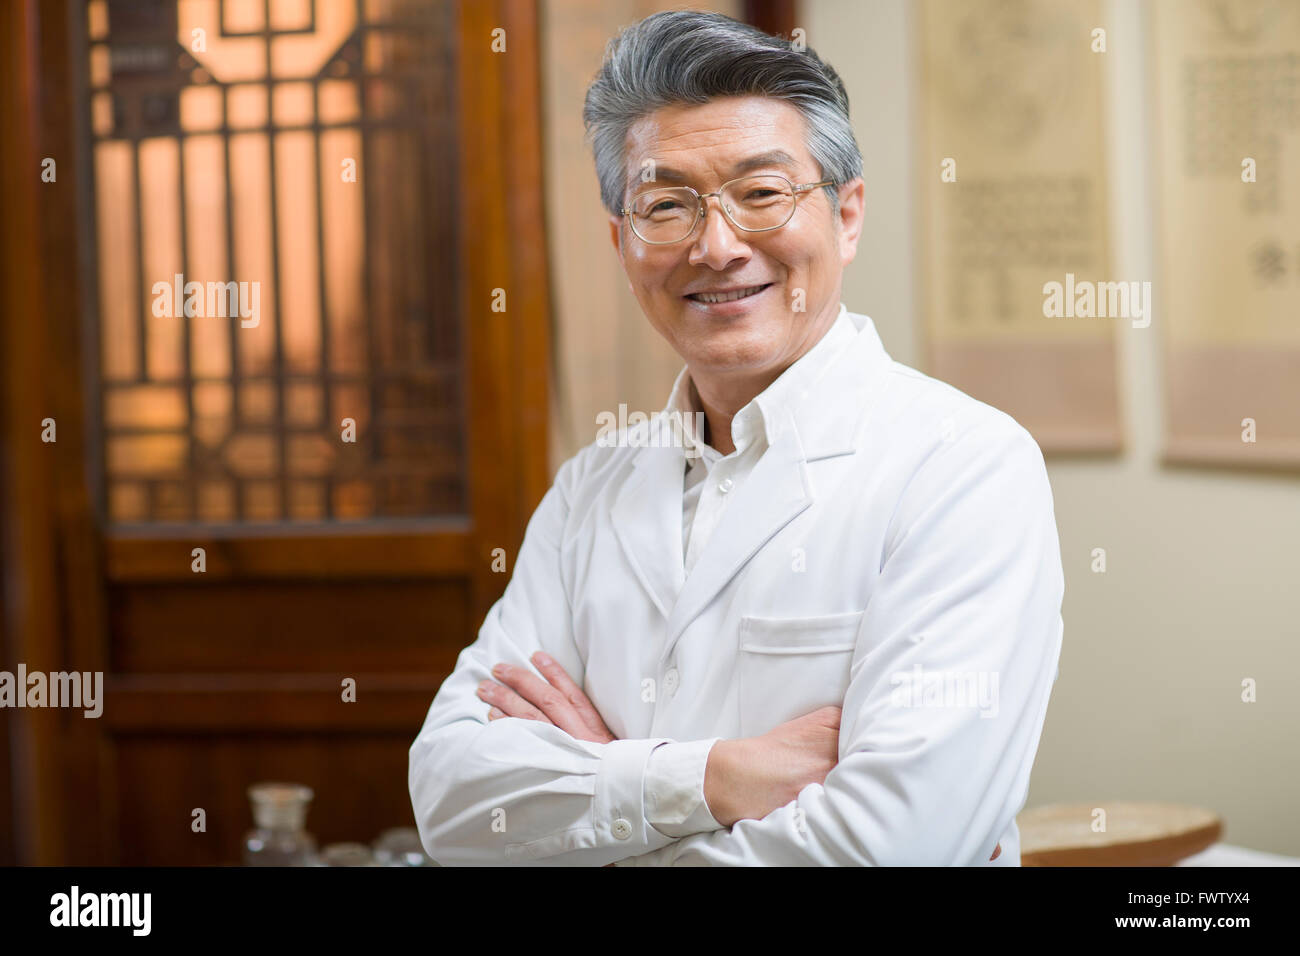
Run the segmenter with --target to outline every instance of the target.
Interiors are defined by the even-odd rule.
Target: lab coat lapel
[[[685,583],[669,618],[668,637],[663,655],[666,660],[686,626],[699,615],[748,560],[772,537],[812,503],[812,492],[807,472],[805,456],[794,421],[787,418],[787,424],[775,443],[762,456],[726,510]]]
[[[612,527],[640,582],[665,618],[669,617],[683,584],[684,570],[682,539],[682,522],[685,460],[682,449],[664,440],[665,447],[642,447],[634,457],[634,471],[619,493],[611,509]],[[663,427],[660,421],[654,427]]]
[[[730,504],[681,590],[670,616],[663,658],[667,661],[682,633],[761,547],[812,504],[816,486],[814,479],[819,462],[857,453],[863,420],[887,385],[890,360],[869,317],[851,314],[859,330],[857,337],[815,386],[792,409],[785,410],[785,425]],[[675,540],[680,559],[680,521]]]

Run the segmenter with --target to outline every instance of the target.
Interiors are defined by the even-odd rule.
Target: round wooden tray
[[[1218,840],[1222,832],[1222,822],[1216,814],[1203,808],[1168,803],[1111,801],[1088,804],[1043,806],[1022,812],[1016,820],[1021,836],[1021,866],[1167,866],[1202,850]],[[1093,828],[1097,809],[1105,810],[1105,832],[1095,832]]]

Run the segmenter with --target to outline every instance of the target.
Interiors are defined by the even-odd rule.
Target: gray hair
[[[582,116],[595,161],[603,205],[613,214],[619,214],[627,187],[626,144],[628,131],[634,122],[664,105],[701,104],[720,96],[763,95],[786,100],[799,110],[805,120],[808,151],[821,168],[821,177],[835,183],[825,188],[836,213],[839,209],[837,187],[862,175],[862,158],[850,124],[848,95],[839,74],[811,49],[795,50],[790,42],[720,14],[694,11],[671,11],[654,14],[621,31],[607,46],[604,63],[587,92]]]

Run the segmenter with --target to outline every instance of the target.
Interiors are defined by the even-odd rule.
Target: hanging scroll
[[[1119,448],[1114,323],[1149,324],[1149,283],[1110,283],[1102,115],[1100,8],[1096,0],[1032,0],[1012,4],[990,0],[925,0],[918,9],[921,72],[918,153],[922,218],[920,253],[928,373],[1011,415],[1032,433],[1045,452],[1107,452]]]
[[[1166,459],[1175,461],[1290,468],[1300,465],[1300,0],[1158,0],[1151,10],[1158,239],[1164,352]]]

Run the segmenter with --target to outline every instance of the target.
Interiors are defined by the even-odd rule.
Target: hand
[[[706,766],[704,790],[706,803],[715,819],[728,828],[741,819],[759,819],[794,800],[802,789],[812,783],[821,783],[838,761],[838,743],[841,708],[830,706],[781,724],[759,737],[719,741],[710,751]]]
[[[543,681],[524,668],[503,663],[496,664],[492,673],[501,683],[485,680],[479,685],[478,697],[493,705],[489,712],[489,721],[505,717],[516,717],[546,722],[558,727],[577,739],[606,744],[618,739],[610,732],[601,716],[585,694],[553,659],[539,650],[530,659],[547,680]]]
[[[714,818],[728,828],[741,819],[759,819],[796,799],[800,791],[809,784],[822,783],[838,762],[838,743],[841,708],[829,706],[779,725],[760,737],[718,741],[710,752],[706,766],[705,799]],[[995,860],[1001,853],[1000,842],[989,859]]]

